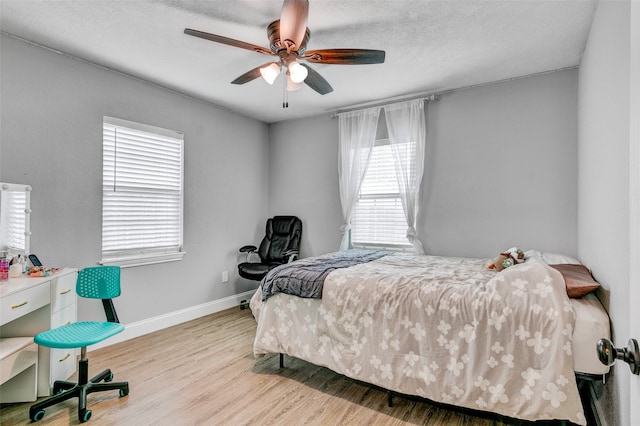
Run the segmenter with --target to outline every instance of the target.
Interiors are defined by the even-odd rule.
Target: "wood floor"
[[[510,425],[517,424],[506,419],[497,420],[436,406],[425,401],[395,396],[393,407],[387,407],[387,395],[385,391],[344,377],[329,370],[293,358],[285,357],[285,368],[280,370],[278,355],[254,359],[252,349],[256,325],[250,310],[234,308],[88,353],[90,376],[110,367],[114,373],[116,381],[129,381],[130,395],[120,398],[117,391],[90,394],[87,408],[94,412],[87,425],[283,425]],[[46,409],[42,425],[78,425],[76,402],[71,400]],[[28,417],[30,403],[5,405],[0,411],[1,425],[22,425],[30,423]]]

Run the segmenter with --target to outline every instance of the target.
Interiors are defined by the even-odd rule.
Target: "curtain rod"
[[[411,96],[409,97],[402,97],[388,98],[384,100],[374,101],[366,103],[359,104],[345,108],[332,111],[330,115],[331,118],[336,118],[339,114],[356,110],[389,105],[396,103],[413,100],[419,99],[427,101],[435,101],[439,100],[440,96],[449,92],[440,92],[436,93],[432,93]]]
[[[441,96],[464,90],[502,83],[532,77],[570,70],[579,68],[577,65],[563,68],[515,77],[485,83],[481,83],[437,92],[425,92],[413,95],[405,96],[398,96],[385,99],[357,104],[342,108],[330,111],[330,118],[337,118],[338,114],[373,107],[389,105],[395,103],[417,99],[422,99],[428,101],[438,101]]]

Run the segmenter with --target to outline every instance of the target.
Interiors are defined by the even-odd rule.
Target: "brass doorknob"
[[[640,376],[640,350],[637,340],[633,339],[629,340],[627,348],[615,348],[613,344],[609,339],[604,338],[597,341],[597,350],[599,359],[604,365],[611,366],[615,363],[616,359],[619,359],[629,364],[632,373]]]

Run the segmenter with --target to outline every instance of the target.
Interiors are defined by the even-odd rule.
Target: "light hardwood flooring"
[[[252,348],[256,325],[250,310],[234,308],[88,353],[90,376],[111,367],[117,381],[129,381],[130,395],[120,398],[117,391],[90,394],[87,407],[94,412],[86,425],[172,425],[482,425],[498,426],[516,424],[505,419],[495,419],[447,409],[422,400],[395,397],[393,407],[387,407],[387,395],[385,391],[344,377],[329,370],[293,358],[285,357],[285,368],[280,370],[278,355],[254,359]],[[40,425],[78,425],[76,400],[70,400],[48,409]],[[28,412],[30,403],[5,405],[0,411],[1,425],[29,425]]]

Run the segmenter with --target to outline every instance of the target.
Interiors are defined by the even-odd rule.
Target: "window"
[[[103,207],[102,230],[102,264],[117,264],[124,267],[178,260],[182,259],[183,215],[183,134],[176,132],[104,116],[103,125]]]
[[[351,221],[352,227],[352,246],[359,248],[387,248],[399,250],[409,249],[412,247],[406,237],[407,226],[399,191],[391,148],[388,139],[377,140],[372,150],[369,164],[362,183],[358,199],[354,208]]]

